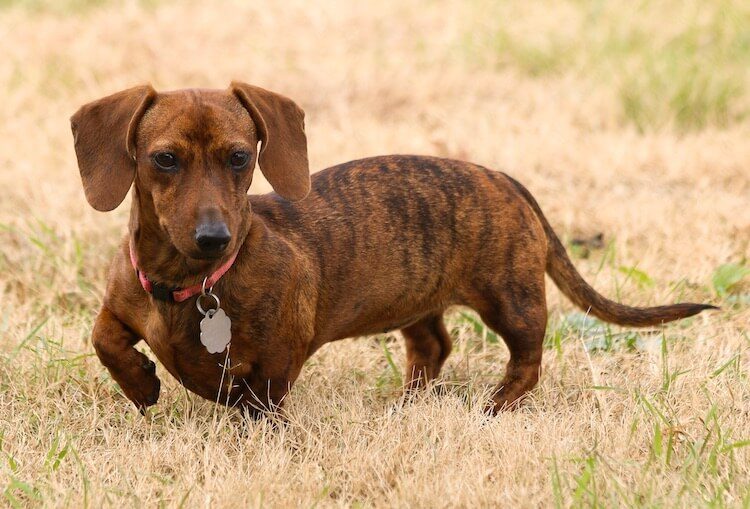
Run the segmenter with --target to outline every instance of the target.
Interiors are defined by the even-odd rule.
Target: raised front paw
[[[156,367],[155,363],[139,352],[137,353],[143,358],[138,367],[134,370],[133,383],[127,387],[121,386],[127,397],[134,403],[141,413],[145,413],[147,407],[155,405],[158,401],[160,390],[160,381],[156,374]]]
[[[155,404],[158,400],[160,389],[160,382],[155,373],[156,367],[153,361],[133,347],[138,340],[137,336],[112,314],[107,307],[103,307],[98,316],[92,334],[92,343],[99,358],[128,398],[143,412],[146,408]]]
[[[157,403],[160,391],[160,379],[155,375],[156,367],[154,362],[149,359],[143,354],[133,349],[130,356],[130,363],[121,363],[115,368],[109,367],[110,372],[128,399],[132,401],[142,414],[146,409]]]

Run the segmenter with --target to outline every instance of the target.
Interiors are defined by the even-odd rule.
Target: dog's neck
[[[185,287],[197,284],[224,264],[234,253],[233,251],[215,260],[203,260],[186,257],[175,247],[166,231],[160,225],[151,200],[140,193],[137,187],[134,187],[129,225],[129,242],[138,263],[138,269],[151,280],[174,287]],[[249,231],[251,223],[248,213],[240,232],[236,249],[241,249]]]

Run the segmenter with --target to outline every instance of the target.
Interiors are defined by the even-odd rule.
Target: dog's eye
[[[229,163],[233,170],[239,171],[244,169],[248,163],[249,159],[249,154],[246,152],[238,151],[231,154]]]
[[[177,169],[177,159],[175,155],[171,153],[167,152],[159,152],[153,156],[153,160],[158,169],[166,171],[173,171]]]

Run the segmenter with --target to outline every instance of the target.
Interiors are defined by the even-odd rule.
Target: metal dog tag
[[[219,353],[224,351],[230,343],[231,339],[231,320],[220,306],[220,301],[217,295],[211,292],[212,288],[205,289],[207,279],[204,279],[202,292],[198,297],[196,304],[198,310],[204,317],[200,323],[200,341],[206,348],[209,353]],[[205,310],[201,304],[202,297],[210,297],[214,299],[216,308]]]
[[[210,354],[222,352],[227,348],[231,340],[231,321],[222,308],[219,308],[207,311],[200,323],[200,340]]]

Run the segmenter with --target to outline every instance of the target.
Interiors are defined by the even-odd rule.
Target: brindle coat
[[[685,304],[647,308],[628,307],[603,298],[580,277],[531,194],[512,178],[467,162],[420,156],[382,156],[350,162],[319,172],[310,181],[302,110],[286,97],[238,82],[226,90],[191,90],[157,93],[148,85],[129,89],[83,106],[71,119],[80,171],[87,199],[98,211],[115,209],[135,182],[129,231],[114,259],[103,304],[91,337],[97,354],[129,399],[142,409],[157,403],[160,387],[153,363],[133,347],[143,338],[167,370],[188,389],[208,399],[261,411],[280,404],[307,360],[323,343],[400,328],[406,340],[409,388],[420,388],[437,376],[452,347],[442,314],[453,305],[471,306],[504,339],[511,353],[506,372],[487,408],[493,412],[512,406],[538,382],[547,314],[545,299],[545,271],[574,303],[605,321],[632,326],[654,325],[693,315],[712,306]],[[225,366],[225,353],[209,354],[199,341],[199,315],[193,298],[181,303],[159,301],[143,290],[128,257],[131,242],[142,271],[152,280],[172,287],[194,286],[238,251],[235,264],[213,288],[232,322],[231,362]],[[196,243],[196,229],[203,224],[224,224],[232,238],[216,253],[204,253]],[[260,196],[247,196],[256,160],[276,192]],[[167,152],[177,163],[168,172],[156,165],[155,156]],[[229,167],[237,152],[250,154],[244,168]]]

